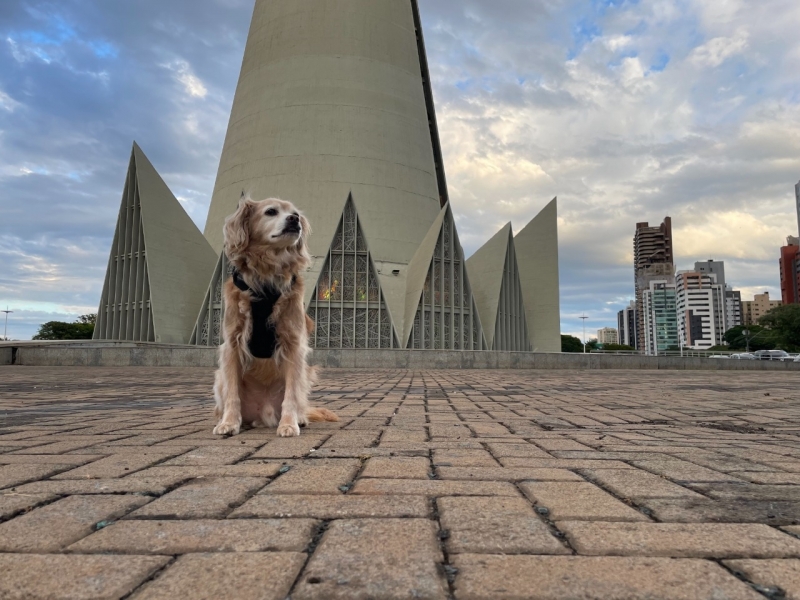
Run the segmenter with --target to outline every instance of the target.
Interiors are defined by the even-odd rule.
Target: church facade
[[[177,236],[196,246],[178,251],[148,244],[150,222],[139,224],[144,252],[135,256],[115,240],[99,312],[99,323],[120,323],[138,310],[176,323],[168,338],[157,327],[98,327],[96,338],[219,345],[223,307],[221,287],[229,273],[221,238],[224,219],[234,211],[243,192],[254,198],[279,197],[293,201],[308,216],[314,230],[308,241],[313,261],[306,275],[306,307],[317,326],[310,342],[316,348],[389,348],[560,352],[557,221],[555,199],[515,237],[509,224],[467,261],[461,246],[448,193],[417,0],[256,0],[253,16],[204,234]],[[139,264],[191,271],[180,293],[117,285],[118,272],[144,268]],[[152,200],[131,194],[127,185],[115,236],[126,236],[137,205],[162,205],[169,216],[183,210],[173,196],[162,191]],[[172,216],[158,225],[168,228],[182,219]],[[159,255],[171,251],[178,259]]]

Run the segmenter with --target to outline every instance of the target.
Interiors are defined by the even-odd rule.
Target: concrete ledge
[[[800,371],[800,363],[787,363],[775,361],[746,361],[698,358],[636,356],[601,354],[559,354],[512,352],[499,352],[331,349],[315,351],[310,358],[312,364],[328,368],[424,370],[435,369],[518,369],[563,370],[697,370]],[[45,343],[22,342],[0,345],[0,365],[41,366],[148,367],[216,367],[216,348],[155,344],[87,342]]]

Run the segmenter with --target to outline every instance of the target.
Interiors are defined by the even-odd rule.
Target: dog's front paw
[[[294,424],[281,424],[277,430],[277,435],[280,437],[292,437],[300,435],[300,429],[298,425]]]
[[[231,436],[236,435],[240,432],[241,424],[241,419],[238,421],[230,421],[224,420],[221,422],[214,428],[213,433],[215,435]]]

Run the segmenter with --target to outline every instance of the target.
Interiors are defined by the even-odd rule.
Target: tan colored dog
[[[338,417],[328,410],[310,408],[308,396],[315,379],[315,371],[306,363],[309,352],[308,337],[314,326],[304,309],[304,284],[302,274],[310,262],[306,241],[310,229],[308,221],[291,203],[277,199],[258,201],[243,199],[235,213],[226,220],[224,228],[224,251],[234,269],[233,277],[224,283],[225,312],[222,329],[223,342],[219,350],[219,363],[214,386],[215,416],[220,420],[212,433],[220,435],[237,435],[243,423],[250,426],[277,427],[277,435],[284,437],[300,435],[300,426],[312,421],[338,421]]]

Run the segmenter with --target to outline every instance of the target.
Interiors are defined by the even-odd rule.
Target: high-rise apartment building
[[[756,294],[753,301],[742,301],[743,319],[743,325],[757,325],[760,318],[772,309],[781,305],[781,301],[774,300],[770,300],[768,291],[761,294]]]
[[[618,331],[614,328],[607,327],[597,330],[597,339],[600,344],[619,344]]]
[[[800,272],[800,239],[796,237],[790,236],[787,239],[787,245],[781,248],[781,255],[779,260],[782,298],[782,304],[795,304],[800,303],[800,277],[797,276]]]
[[[726,286],[725,292],[726,310],[726,331],[732,328],[739,326],[743,324],[743,314],[741,296],[741,292],[737,290],[733,290],[730,286]]]
[[[674,263],[671,218],[667,216],[660,226],[652,227],[646,222],[637,223],[634,239],[634,259],[637,323],[637,350],[645,349],[647,333],[645,326],[645,319],[646,315],[643,304],[643,292],[651,289],[650,283],[655,280],[664,281],[668,284],[674,284]]]
[[[694,269],[696,273],[713,274],[716,276],[716,283],[720,285],[725,292],[725,326],[726,330],[737,326],[742,325],[742,317],[741,292],[734,290],[726,282],[724,261],[716,261],[711,259],[709,260],[695,263]]]
[[[726,326],[726,299],[725,288],[717,282],[717,275],[711,272],[681,271],[676,274],[676,307],[678,319],[678,328],[681,346],[699,350],[704,350],[723,343]]]
[[[642,322],[643,331],[640,331],[640,338],[643,338],[643,343],[638,349],[643,351],[648,355],[659,355],[672,348],[679,347],[678,322],[676,304],[676,287],[674,279],[659,279],[653,278],[648,281],[648,287],[641,290]]]
[[[620,344],[627,345],[635,348],[637,344],[637,318],[636,301],[631,301],[629,306],[618,312],[618,338]]]
[[[798,224],[798,236],[800,236],[800,181],[795,186],[796,200],[796,204]]]

